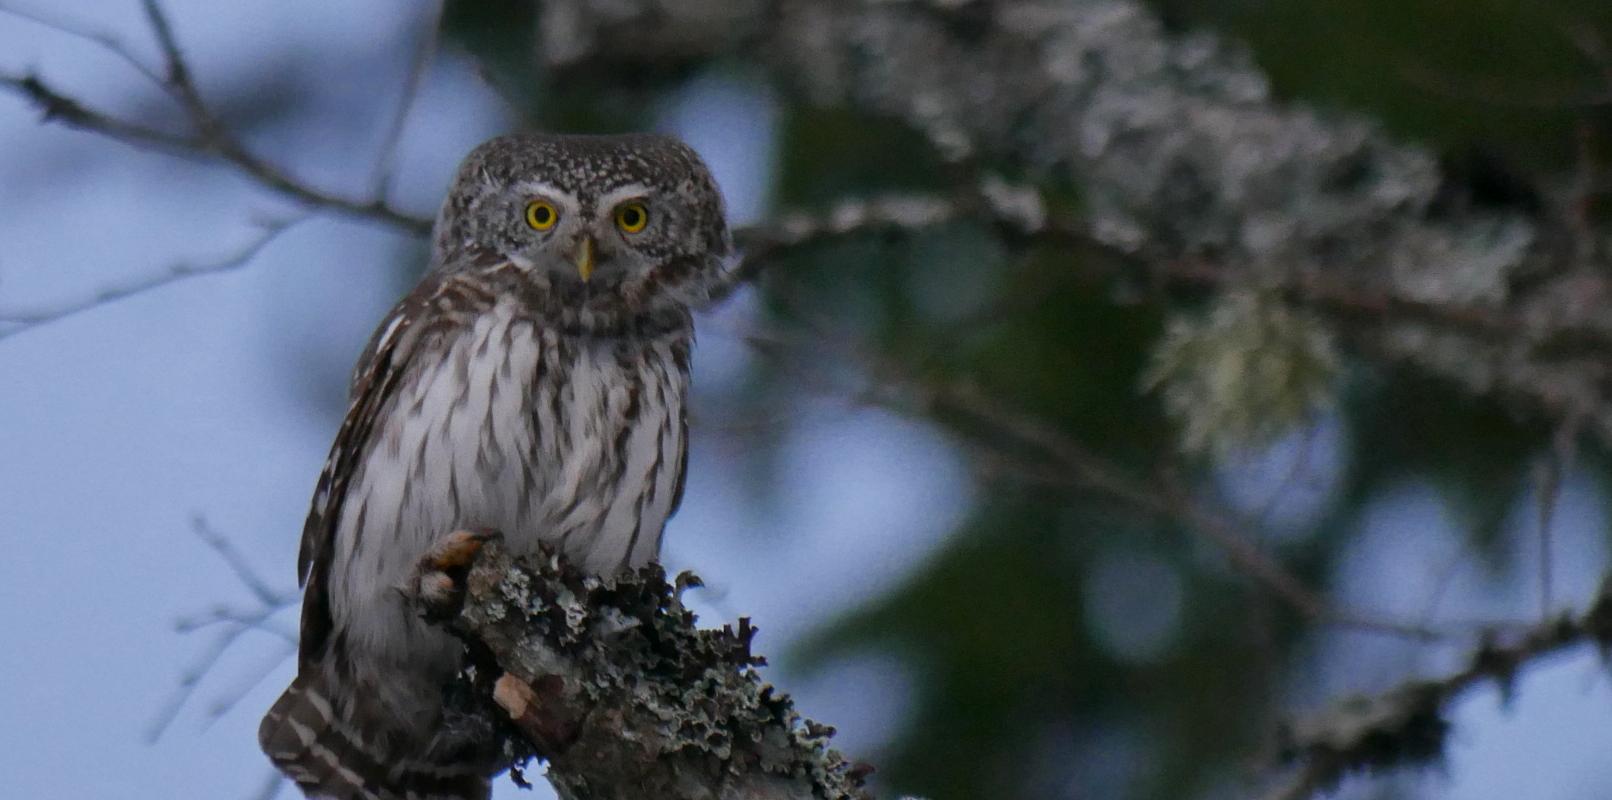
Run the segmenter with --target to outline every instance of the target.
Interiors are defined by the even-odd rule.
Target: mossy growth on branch
[[[868,766],[853,764],[827,746],[834,729],[800,717],[790,698],[762,680],[757,669],[766,662],[750,650],[755,629],[742,617],[736,625],[702,629],[680,599],[683,590],[699,583],[687,572],[669,581],[663,569],[653,564],[611,580],[584,575],[550,551],[529,559],[512,556],[495,537],[487,541],[464,576],[453,576],[461,591],[426,608],[429,615],[443,620],[464,639],[471,654],[471,680],[493,688],[493,694],[534,754],[548,762],[548,778],[562,798],[605,800],[650,797],[696,800],[808,800],[864,800]]]

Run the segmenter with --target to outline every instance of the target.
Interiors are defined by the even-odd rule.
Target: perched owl
[[[304,591],[298,675],[262,721],[260,743],[273,762],[311,797],[341,800],[455,800],[487,797],[496,757],[489,726],[451,710],[443,694],[461,666],[461,646],[448,633],[419,619],[403,591],[417,563],[440,538],[457,529],[495,528],[517,552],[549,543],[587,570],[606,576],[656,558],[665,524],[680,502],[687,459],[686,401],[693,336],[691,313],[723,279],[731,246],[719,190],[698,155],[677,140],[655,135],[591,136],[516,135],[489,140],[466,157],[435,223],[429,272],[383,321],[355,370],[349,406],[319,480],[303,533],[298,568]]]

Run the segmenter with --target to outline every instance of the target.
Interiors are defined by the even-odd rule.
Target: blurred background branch
[[[1604,584],[1595,604],[1580,615],[1567,615],[1551,619],[1500,642],[1499,634],[1488,635],[1461,670],[1437,679],[1412,681],[1379,695],[1350,697],[1321,712],[1294,721],[1282,729],[1284,758],[1299,763],[1295,773],[1266,796],[1271,800],[1300,800],[1331,790],[1350,772],[1432,763],[1444,754],[1449,727],[1446,717],[1452,701],[1482,681],[1495,681],[1504,697],[1512,695],[1521,670],[1579,645],[1592,645],[1604,653],[1612,649],[1612,579]]]
[[[374,195],[367,199],[351,198],[307,185],[281,167],[249,151],[209,107],[198,88],[159,0],[142,0],[151,31],[163,54],[162,72],[136,66],[140,73],[151,79],[178,104],[186,132],[176,133],[143,125],[91,107],[51,87],[37,75],[0,73],[0,86],[26,97],[39,109],[45,120],[104,135],[130,145],[191,157],[218,159],[264,186],[313,210],[328,211],[397,227],[421,235],[429,230],[430,219],[409,215],[390,206],[383,196],[388,181],[378,177]],[[87,38],[139,65],[116,39],[92,34]],[[25,19],[82,37],[79,28],[26,12]],[[398,116],[405,116],[414,91],[408,88]],[[404,85],[412,86],[422,65],[410,70]],[[0,13],[15,13],[6,6],[0,5]],[[423,46],[421,59],[428,57],[429,49]],[[383,168],[377,173],[383,177],[389,172]],[[387,146],[395,147],[395,137]],[[391,155],[383,155],[383,165]]]

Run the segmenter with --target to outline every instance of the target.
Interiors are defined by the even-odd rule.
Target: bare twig
[[[165,70],[159,82],[182,106],[191,134],[177,134],[126,120],[91,107],[48,86],[39,76],[0,73],[0,86],[23,96],[42,108],[45,120],[104,135],[122,143],[188,157],[211,157],[220,159],[266,188],[308,207],[385,224],[420,237],[430,229],[431,219],[403,212],[389,205],[383,197],[358,199],[315,188],[293,177],[288,171],[250,152],[209,108],[195,83],[192,72],[181,51],[167,15],[156,0],[143,0],[143,7],[164,58]]]
[[[942,223],[965,219],[995,227],[1011,240],[1047,247],[1106,247],[1078,220],[1051,216],[1035,191],[988,178],[955,196],[911,194],[845,200],[823,213],[789,212],[770,222],[736,231],[744,256],[714,297],[720,300],[787,252],[843,236],[873,233],[908,233]],[[117,118],[55,90],[36,76],[0,75],[0,86],[21,93],[43,108],[46,118],[130,144],[189,157],[217,156],[266,187],[311,208],[382,222],[414,235],[425,235],[431,219],[395,210],[382,197],[360,200],[336,195],[308,185],[246,150],[215,120],[202,101],[157,5],[147,0],[170,62],[168,83],[185,102],[198,135],[178,134]],[[1612,354],[1612,334],[1599,328],[1565,323],[1541,329],[1501,309],[1454,306],[1401,297],[1386,291],[1361,288],[1313,272],[1261,279],[1292,300],[1342,318],[1389,323],[1420,322],[1495,343],[1516,343],[1520,331],[1536,352],[1557,357]],[[1168,288],[1212,289],[1248,280],[1239,270],[1201,260],[1161,260],[1147,266]],[[1131,264],[1135,256],[1115,251],[1116,263]],[[390,171],[378,166],[378,177]]]
[[[104,136],[124,144],[186,158],[217,158],[268,188],[313,211],[328,211],[387,224],[419,237],[428,232],[431,220],[401,212],[388,204],[382,190],[372,199],[353,199],[309,186],[247,149],[207,106],[180,48],[171,23],[157,0],[143,0],[143,7],[165,64],[161,74],[141,61],[120,39],[62,20],[1,5],[1,11],[92,42],[119,56],[181,105],[187,132],[180,132],[126,119],[89,105],[52,87],[40,76],[0,73],[0,86],[24,97],[42,109],[44,119]],[[278,236],[311,216],[305,215],[260,224],[261,234],[235,253],[211,263],[178,263],[161,272],[97,289],[86,296],[36,308],[0,310],[0,339],[104,305],[188,278],[233,270],[247,265]],[[417,56],[399,111],[398,127],[414,99],[424,56]],[[384,189],[389,156],[382,153],[379,184]],[[389,137],[387,151],[395,148],[395,135]],[[434,39],[435,24],[425,39]]]
[[[1126,475],[1118,466],[1106,461],[1057,428],[985,396],[977,387],[961,385],[943,386],[928,384],[919,389],[931,410],[943,413],[961,412],[1022,446],[1038,450],[1051,457],[1061,472],[1066,486],[1092,492],[1144,514],[1174,521],[1189,533],[1204,538],[1224,554],[1237,571],[1262,586],[1308,620],[1401,633],[1419,639],[1436,638],[1438,634],[1387,622],[1369,620],[1364,616],[1338,613],[1274,558],[1236,531],[1225,515],[1192,496],[1172,473],[1164,473],[1151,482]]]
[[[443,0],[434,0],[424,18],[424,25],[405,74],[397,107],[386,132],[375,167],[370,194],[377,199],[386,199],[390,194],[394,177],[398,147],[408,119],[435,53],[439,41]]]
[[[1470,633],[1402,622],[1332,606],[1277,560],[1240,532],[1229,513],[1193,495],[1172,470],[1148,478],[1136,477],[1047,421],[1013,408],[972,384],[921,377],[904,365],[869,352],[855,344],[836,339],[828,326],[808,324],[811,343],[837,347],[845,359],[861,366],[868,383],[860,391],[832,385],[827,391],[844,393],[854,401],[873,404],[903,413],[916,411],[925,416],[968,420],[966,425],[953,426],[962,444],[970,449],[976,463],[1038,485],[1085,493],[1141,515],[1171,522],[1190,535],[1204,539],[1224,554],[1233,569],[1270,593],[1309,622],[1414,639],[1418,641],[1439,641]],[[745,340],[764,354],[781,355],[790,346],[787,337],[751,336]],[[984,428],[984,433],[966,431],[968,427]],[[797,360],[782,358],[786,365]]]
[[[0,3],[0,12],[23,19],[51,30],[88,41],[116,56],[164,92],[168,92],[167,84],[157,73],[129,48],[127,44],[118,37],[108,32],[92,29],[37,9],[19,8],[9,3]]]
[[[253,616],[257,621],[248,620],[229,623],[209,644],[202,654],[182,673],[176,690],[160,708],[146,735],[147,741],[156,741],[164,734],[199,687],[202,681],[217,665],[222,658],[242,635],[250,631],[264,631],[281,638],[290,635],[276,630],[266,624],[269,618],[284,607],[266,608]],[[294,644],[287,648],[282,648],[268,663],[270,669],[282,662],[294,649]],[[226,702],[231,705],[240,698],[238,694]],[[242,690],[241,694],[250,689],[249,685]],[[252,685],[262,680],[260,676]]]
[[[214,261],[176,263],[159,272],[100,287],[91,294],[58,302],[28,308],[0,309],[0,340],[24,331],[193,277],[226,272],[246,267],[282,234],[310,217],[304,216],[260,222],[261,231],[257,236],[234,252]]]
[[[271,769],[257,791],[250,796],[250,800],[275,800],[286,782],[285,777],[276,770]]]
[[[256,667],[243,678],[236,681],[233,686],[220,692],[217,699],[207,708],[205,725],[210,725],[229,713],[257,687],[298,650],[295,636],[272,654],[261,659]]]
[[[198,514],[192,517],[192,531],[229,566],[231,570],[264,606],[285,606],[295,602],[297,597],[274,589],[250,566],[228,538],[212,528],[204,516]]]
[[[1538,466],[1535,476],[1537,540],[1539,611],[1541,619],[1547,619],[1552,612],[1553,600],[1553,535],[1553,523],[1561,489],[1563,463],[1553,454],[1544,458]]]
[[[1494,680],[1509,697],[1521,669],[1550,656],[1587,643],[1605,650],[1612,647],[1612,577],[1608,577],[1593,605],[1580,615],[1559,617],[1523,631],[1508,643],[1492,637],[1471,654],[1465,667],[1439,679],[1409,682],[1381,695],[1348,699],[1314,716],[1293,722],[1282,730],[1284,758],[1297,763],[1297,768],[1266,795],[1267,800],[1302,800],[1329,788],[1348,773],[1426,762],[1441,755],[1448,726],[1443,716],[1452,701],[1479,684]]]
[[[280,168],[256,156],[216,127],[213,134],[183,135],[125,120],[91,107],[50,87],[38,76],[0,73],[0,88],[6,88],[24,96],[41,108],[45,120],[96,133],[129,145],[189,158],[218,157],[267,188],[305,206],[383,223],[413,235],[422,236],[430,229],[431,219],[402,212],[379,199],[359,200],[331,193],[302,183]],[[203,128],[217,124],[208,121]]]
[[[175,627],[182,634],[215,627],[222,628],[200,655],[182,674],[174,692],[162,706],[147,732],[147,739],[153,742],[163,735],[206,677],[243,634],[254,631],[267,633],[281,639],[282,645],[272,657],[264,660],[245,682],[224,694],[223,699],[214,703],[207,712],[209,722],[222,716],[296,649],[297,633],[274,626],[271,618],[297,603],[298,595],[294,591],[275,591],[245,560],[233,544],[198,515],[192,519],[192,531],[221,558],[257,601],[255,606],[243,609],[220,605],[203,614],[178,620]]]
[[[166,71],[163,83],[173,91],[175,96],[200,127],[204,135],[211,136],[222,132],[221,128],[217,128],[216,120],[207,109],[192,78],[190,70],[182,55],[170,22],[157,0],[142,0],[142,5],[153,33],[163,55]]]
[[[1582,416],[1572,414],[1557,427],[1549,450],[1540,463],[1536,474],[1538,546],[1539,571],[1540,613],[1542,619],[1548,619],[1553,610],[1553,525],[1565,473],[1571,468],[1576,455],[1578,438],[1581,428]]]
[[[186,157],[200,157],[204,144],[195,137],[163,130],[135,122],[120,119],[106,112],[92,108],[80,101],[52,88],[37,76],[0,73],[0,87],[24,96],[41,109],[44,120],[95,133],[128,145]]]

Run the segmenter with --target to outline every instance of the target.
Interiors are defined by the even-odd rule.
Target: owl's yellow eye
[[[525,219],[528,225],[535,230],[544,231],[551,229],[557,223],[559,215],[557,210],[553,204],[547,201],[537,200],[528,203],[525,212]]]
[[[621,230],[627,233],[636,233],[643,230],[647,225],[650,216],[643,202],[631,201],[617,207],[615,214],[616,223]]]

